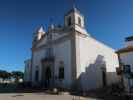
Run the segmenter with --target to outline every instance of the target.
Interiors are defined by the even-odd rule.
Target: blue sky
[[[47,28],[50,23],[50,19],[52,19],[54,24],[62,24],[63,26],[64,14],[68,11],[70,10],[72,6],[71,1],[73,0],[0,0],[0,69],[4,69],[9,71],[16,70],[23,70],[24,68],[24,60],[30,57],[31,56],[31,52],[30,51],[32,38],[34,31],[35,33],[36,28],[42,24],[44,25],[45,30],[47,30]],[[85,17],[85,20],[86,28],[91,35],[100,41],[101,41],[108,45],[117,50],[118,49],[123,47],[124,45],[124,38],[128,36],[133,35],[133,0],[76,0],[76,5],[80,10]]]

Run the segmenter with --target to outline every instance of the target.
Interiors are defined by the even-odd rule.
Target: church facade
[[[71,10],[65,15],[64,20],[64,26],[57,26],[51,25],[46,33],[41,26],[36,33],[33,40],[32,45],[32,55],[30,60],[27,61],[31,64],[27,64],[25,65],[30,65],[26,72],[31,73],[25,75],[26,81],[30,81],[35,85],[40,83],[46,87],[50,86],[54,86],[67,89],[78,88],[83,90],[87,90],[99,88],[119,81],[119,79],[116,73],[116,67],[118,67],[119,66],[118,59],[117,55],[113,49],[100,42],[95,39],[89,34],[85,28],[84,16],[81,13],[78,9],[74,8]]]

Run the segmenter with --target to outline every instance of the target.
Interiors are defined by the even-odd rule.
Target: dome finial
[[[45,33],[44,30],[43,26],[42,25],[37,29],[37,33]]]
[[[72,0],[72,8],[75,9],[76,9],[76,0]]]

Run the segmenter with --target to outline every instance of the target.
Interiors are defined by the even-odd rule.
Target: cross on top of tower
[[[76,6],[76,0],[69,0],[71,5],[71,8],[66,15],[67,15],[72,12],[77,12],[77,13],[81,14],[80,11]]]
[[[75,8],[76,8],[76,0],[72,0],[72,7]]]
[[[69,0],[71,8],[76,8],[76,0]]]

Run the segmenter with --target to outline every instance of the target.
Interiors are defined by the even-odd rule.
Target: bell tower
[[[84,17],[81,13],[80,10],[78,10],[75,6],[73,1],[73,7],[65,16],[64,20],[64,24],[65,28],[70,28],[80,33],[85,35],[90,36],[90,33],[89,35],[85,28],[85,24]]]
[[[75,7],[76,1],[77,0],[71,0],[71,3],[73,7],[72,8],[67,14],[65,14],[64,22],[64,26],[67,30],[69,28],[73,30],[78,32],[79,33],[83,35],[90,36],[90,33],[89,35],[85,27],[85,25],[84,17],[81,13],[80,10],[79,10]]]
[[[76,7],[72,7],[74,8],[70,10],[65,16],[65,27],[75,27],[75,25],[81,28],[84,28],[85,27],[84,22],[84,17]]]

